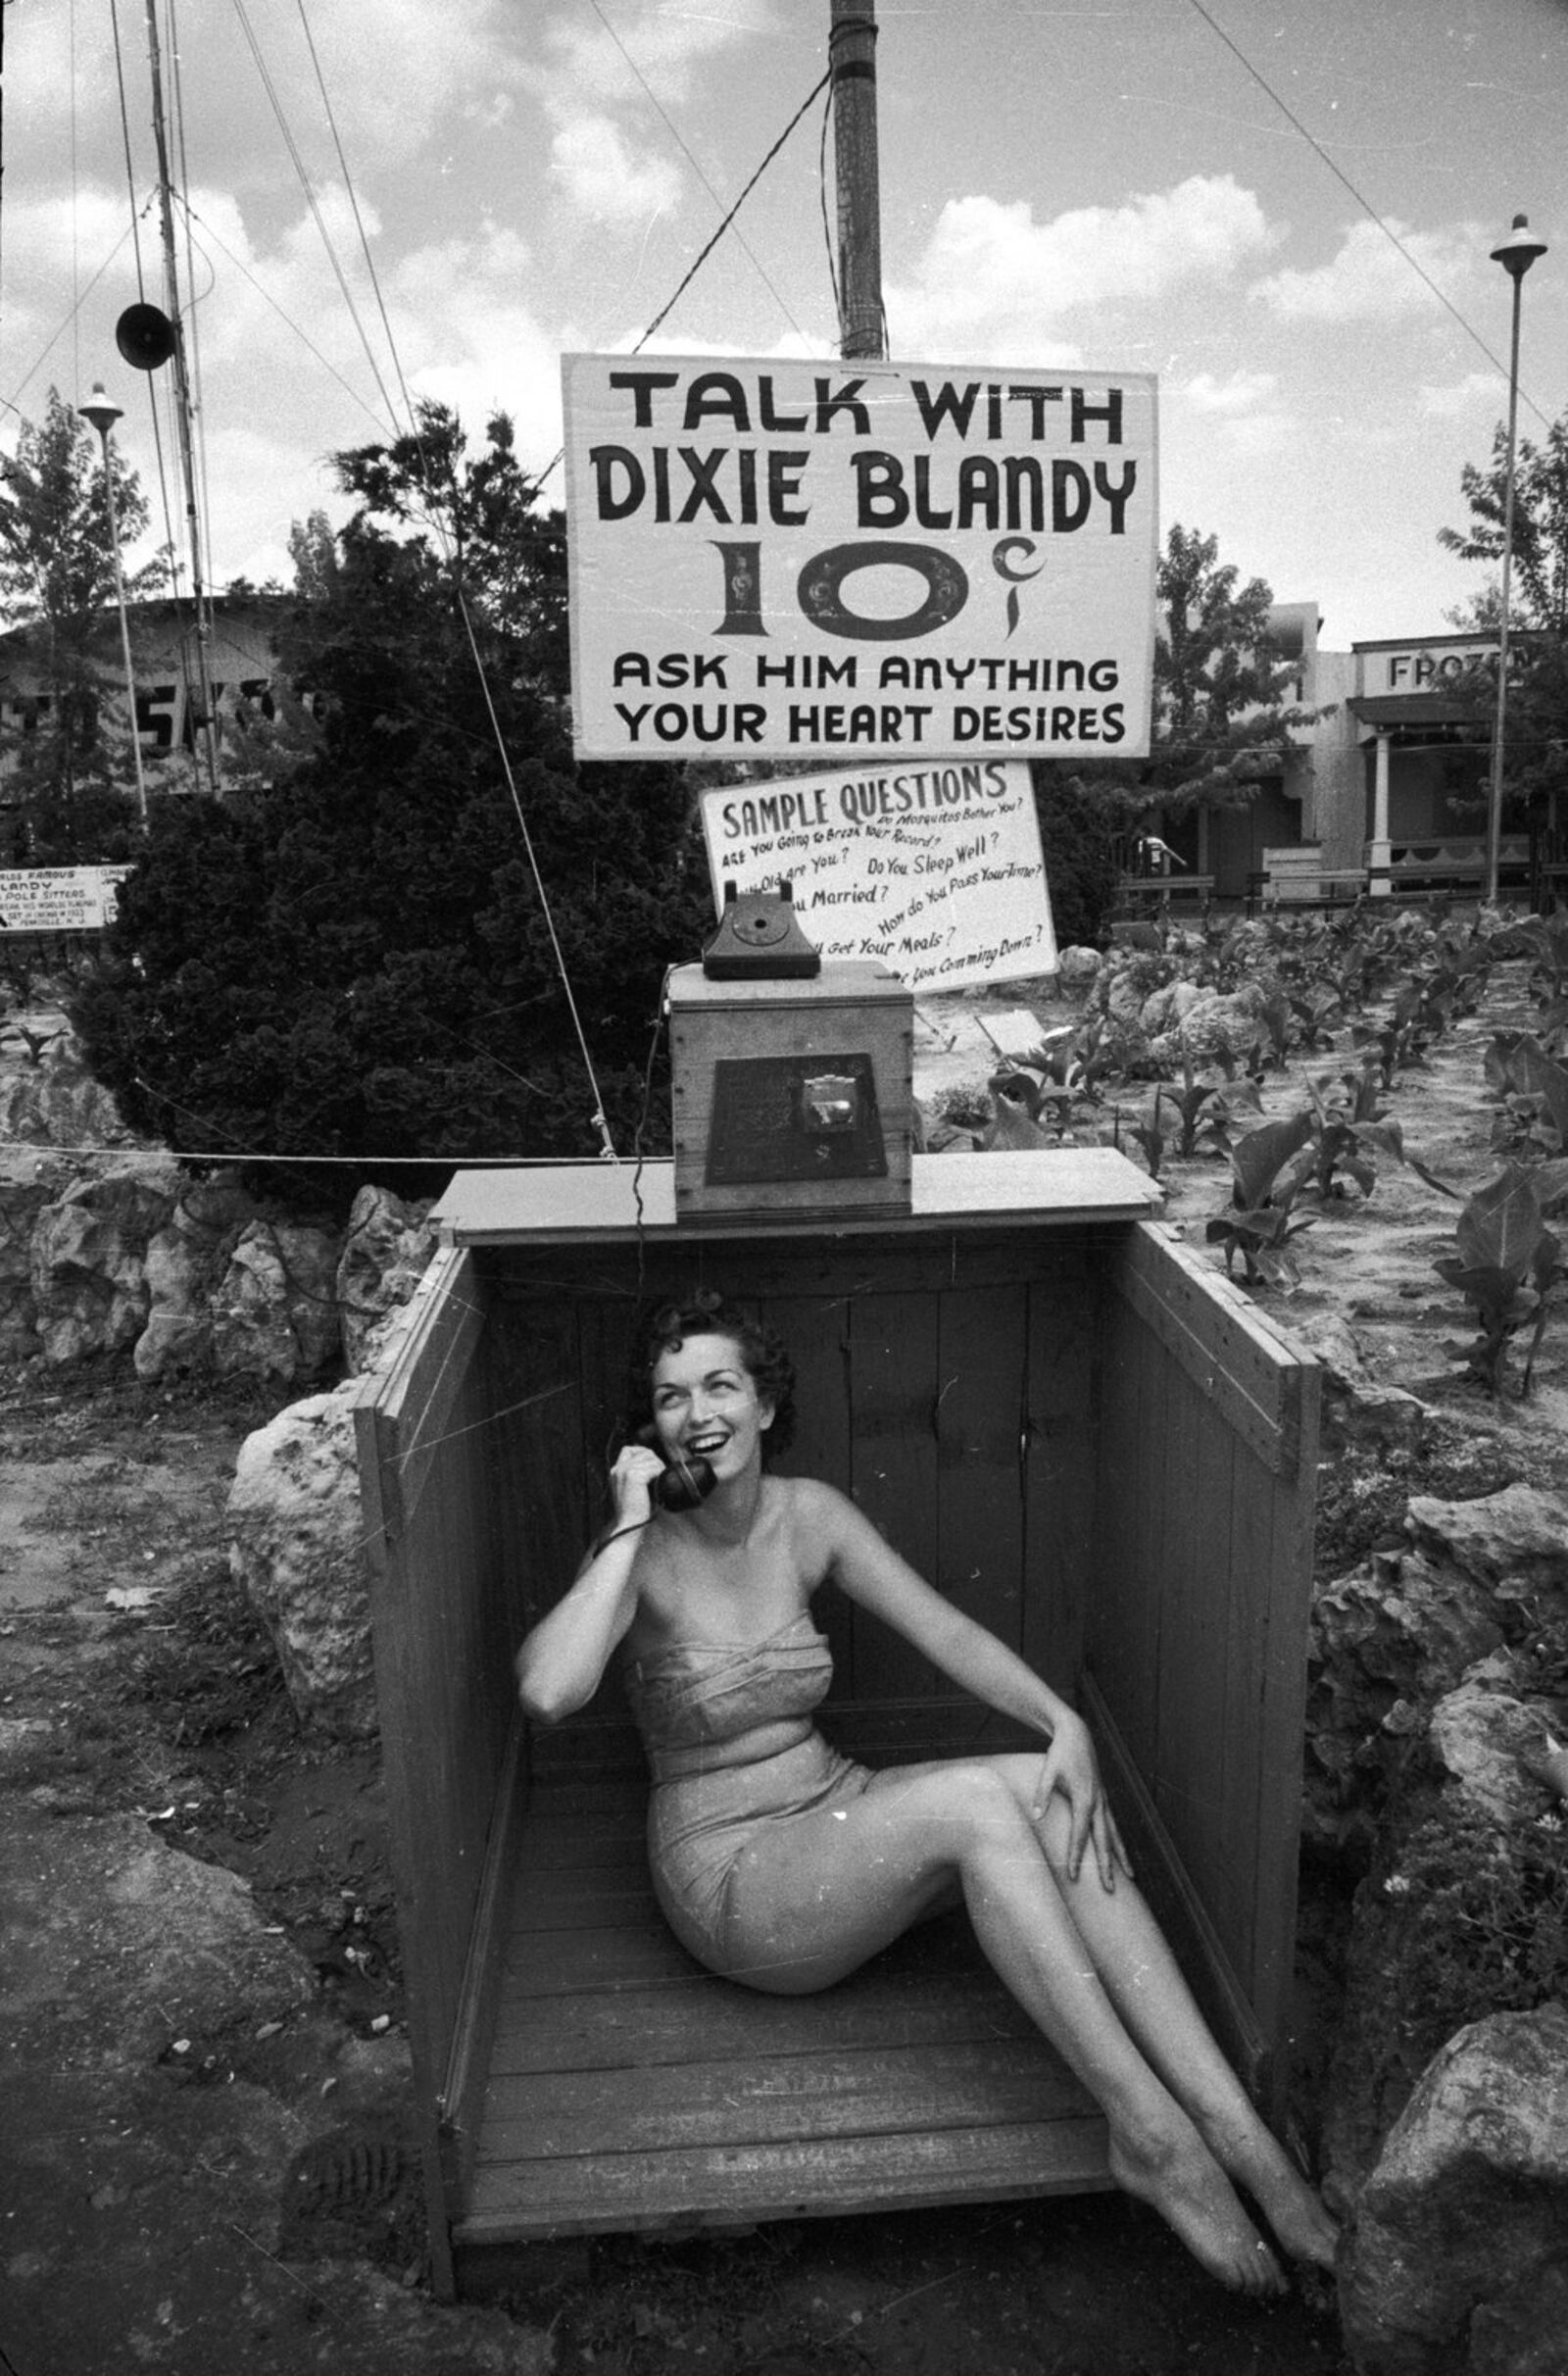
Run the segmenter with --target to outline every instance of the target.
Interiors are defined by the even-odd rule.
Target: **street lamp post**
[[[1493,260],[1507,270],[1512,281],[1511,336],[1504,494],[1504,514],[1499,611],[1499,646],[1489,806],[1487,902],[1494,906],[1498,898],[1508,667],[1511,560],[1515,482],[1515,462],[1522,278],[1533,263],[1546,252],[1546,243],[1529,233],[1527,216],[1515,215],[1509,234],[1491,251]]]
[[[144,829],[148,821],[148,806],[136,716],[136,696],[113,472],[110,434],[114,422],[122,417],[122,410],[108,397],[101,381],[92,387],[90,401],[76,409],[98,430],[102,449],[106,510],[119,614],[129,718],[129,735],[134,767],[139,817]]]

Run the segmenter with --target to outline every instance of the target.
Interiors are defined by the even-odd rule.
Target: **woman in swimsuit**
[[[1103,2108],[1117,2183],[1154,2205],[1211,2274],[1243,2293],[1279,2294],[1286,2278],[1231,2185],[1246,2187],[1286,2253],[1330,2267],[1337,2232],[1323,2205],[1262,2122],[1214,2042],[1131,1875],[1083,1720],[998,1638],[953,1608],[897,1555],[850,1500],[826,1483],[763,1473],[763,1449],[781,1450],[789,1432],[791,1369],[778,1342],[710,1295],[654,1318],[639,1378],[655,1443],[628,1442],[610,1472],[614,1514],[564,1598],[528,1636],[516,1659],[522,1705],[531,1717],[556,1722],[591,1700],[617,1646],[654,1776],[648,1830],[656,1891],[677,1937],[711,1970],[774,1993],[810,1992],[832,1984],[930,1913],[961,1901],[992,1966]],[[868,1770],[834,1753],[810,1720],[832,1675],[826,1644],[809,1619],[810,1597],[828,1580],[894,1628],[962,1689],[1040,1733],[1044,1749]],[[657,1504],[654,1489],[670,1463],[707,1463],[706,1498],[675,1510]]]

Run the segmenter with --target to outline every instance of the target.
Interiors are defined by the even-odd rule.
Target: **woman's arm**
[[[633,1622],[639,1596],[634,1572],[644,1530],[654,1515],[651,1487],[663,1465],[656,1453],[637,1444],[624,1447],[611,1473],[613,1512],[610,1529],[586,1559],[572,1586],[551,1611],[527,1634],[515,1657],[521,1706],[531,1717],[553,1724],[583,1707],[594,1697],[612,1654]]]
[[[1086,1846],[1092,1841],[1102,1884],[1112,1889],[1116,1864],[1131,1870],[1106,1803],[1090,1735],[1082,1719],[1027,1663],[986,1628],[951,1605],[889,1546],[859,1510],[833,1487],[809,1487],[809,1524],[821,1534],[817,1556],[848,1596],[895,1629],[948,1677],[991,1707],[1044,1733],[1050,1742],[1037,1791],[1039,1812],[1055,1790],[1066,1798],[1072,1818],[1068,1863],[1076,1879]]]

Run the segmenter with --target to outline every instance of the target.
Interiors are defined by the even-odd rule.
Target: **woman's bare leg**
[[[1210,2032],[1143,1896],[1122,1872],[1113,1891],[1105,1890],[1091,1853],[1085,1855],[1076,1881],[1067,1873],[1069,1811],[1058,1798],[1036,1815],[1033,1795],[1042,1760],[1026,1755],[986,1760],[1006,1780],[1035,1832],[1080,1935],[1127,2030],[1193,2119],[1221,2167],[1250,2191],[1285,2250],[1297,2258],[1331,2267],[1339,2231],[1320,2200],[1261,2119]]]
[[[1131,2036],[1007,1776],[982,1760],[884,1772],[851,1807],[799,1817],[762,1852],[743,1852],[732,1884],[755,1944],[754,1984],[790,1992],[825,1987],[931,1910],[957,1880],[983,1951],[1013,1995],[1100,2104],[1108,2121],[1112,2174],[1123,2187],[1155,2206],[1208,2271],[1236,2290],[1263,2296],[1284,2290],[1280,2266],[1245,2212],[1218,2159],[1191,2116]]]

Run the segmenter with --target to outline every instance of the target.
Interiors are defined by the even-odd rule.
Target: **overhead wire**
[[[208,570],[194,555],[211,556],[211,499],[201,360],[200,306],[195,295],[194,254],[188,214],[183,217],[190,365],[194,384],[193,552],[193,567],[197,581],[193,589],[197,641],[197,671],[202,733],[210,790],[218,791],[217,748],[219,728],[209,662],[215,637],[213,592]],[[181,63],[175,0],[167,0],[168,45],[171,57],[174,130],[182,192],[189,187]],[[186,718],[192,718],[188,656],[182,643],[179,661],[186,691]]]
[[[505,778],[592,1097],[591,1125],[598,1134],[603,1156],[618,1162],[596,1069],[507,745],[462,578],[461,560],[453,554],[437,502],[427,515],[454,573],[457,607],[476,673],[494,745]],[[360,237],[363,255],[409,421],[409,432],[426,464],[426,478],[432,480],[418,409],[411,396],[358,201],[304,0],[297,0],[301,23]],[[372,357],[371,366],[394,423],[398,415]],[[369,346],[356,311],[350,310],[368,357]],[[242,16],[244,0],[234,0]]]
[[[110,0],[110,7],[118,100],[133,250],[138,303],[146,303],[146,283],[140,237],[140,210],[138,206],[123,58],[119,16],[119,0]],[[155,451],[155,464],[165,534],[165,550],[172,555],[178,555],[169,484],[169,473],[156,387],[149,379],[149,405]]]
[[[356,191],[305,5],[305,0],[297,0],[298,13],[354,219],[362,251],[412,431],[416,432],[417,425],[415,408],[403,373],[400,357],[383,298]]]
[[[388,421],[396,430],[398,415],[361,319],[314,186],[251,21],[245,0],[232,0],[232,4],[322,244],[347,310],[357,331],[380,394]]]
[[[139,222],[135,194],[135,180],[130,138],[128,110],[119,18],[119,0],[110,0],[110,9],[120,112],[128,196],[131,212],[131,231],[133,239],[138,302],[145,302],[145,282],[139,236]]]
[[[823,118],[823,134],[824,154],[819,163],[819,173],[822,177],[824,220],[825,226],[825,149],[826,126],[831,113],[832,95],[832,74],[830,68],[819,79],[768,151],[736,199],[726,212],[715,232],[703,249],[676,288],[668,302],[651,322],[630,351],[634,354],[640,353],[649,340],[656,332],[716,246],[719,240],[733,225],[741,207],[767,168],[781,151],[791,134],[807,113],[814,100],[826,86],[828,95]],[[552,475],[564,457],[564,447],[559,449],[540,473],[536,483],[542,486],[545,480]],[[829,270],[833,290],[835,314],[838,308],[838,295],[836,278],[833,268],[831,244],[829,239]],[[694,166],[716,204],[720,203],[710,184],[692,159]],[[804,336],[785,306],[786,315],[800,335]],[[748,255],[753,256],[750,247],[742,240],[742,244]],[[660,108],[661,118],[668,124],[668,119]],[[684,143],[680,143],[684,154],[691,156]],[[612,38],[618,39],[607,23],[607,30],[611,31]],[[628,58],[627,63],[632,66],[633,73],[637,71],[633,62]],[[650,90],[649,96],[657,108],[658,104]],[[673,137],[680,138],[669,125]],[[771,280],[766,283],[772,289]]]
[[[722,206],[722,202],[698,160],[667,114],[618,33],[606,16],[599,0],[590,0],[590,5],[671,137],[716,206]],[[736,232],[739,243],[797,335],[804,338],[805,334],[786,302],[742,233]]]
[[[1220,24],[1202,0],[1189,0],[1192,7],[1297,131],[1474,344],[1506,381],[1509,375],[1506,366],[1422,265],[1392,224],[1376,209],[1323,144]],[[1521,390],[1525,402],[1544,427],[1552,425],[1541,408]]]
[[[830,68],[823,74],[766,153],[659,315],[652,321],[631,352],[638,353],[660,327],[725,233],[732,225],[745,200],[823,89],[831,84],[832,73]]]

